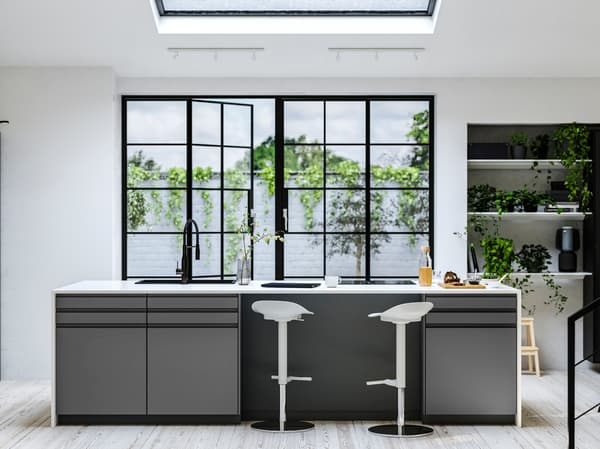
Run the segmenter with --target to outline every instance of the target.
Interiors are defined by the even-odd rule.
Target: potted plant
[[[484,271],[482,278],[487,281],[486,284],[491,285],[495,283],[499,283],[501,278],[511,273],[513,263],[515,259],[515,255],[513,245],[513,240],[499,237],[487,238],[481,240],[481,245],[485,262],[483,267]]]
[[[496,188],[487,184],[472,185],[468,190],[468,210],[474,212],[486,212],[495,207],[496,193]]]
[[[513,192],[497,191],[496,195],[495,204],[499,214],[500,215],[505,212],[514,212],[516,206],[518,202],[518,196]]]
[[[536,244],[524,244],[521,249],[516,255],[517,261],[520,267],[528,273],[539,273],[547,271],[551,256],[547,248],[542,245]]]
[[[516,132],[511,135],[511,143],[510,147],[511,151],[511,157],[514,159],[524,159],[526,155],[527,147],[529,140],[528,136],[525,132],[519,131],[521,132]]]
[[[590,188],[590,183],[592,172],[592,165],[589,159],[591,150],[590,143],[590,136],[589,131],[585,125],[573,123],[560,126],[555,132],[552,139],[556,146],[558,156],[561,160],[562,165],[566,168],[565,181],[565,185],[569,191],[569,199],[572,201],[578,201],[582,211],[588,211],[593,194]]]
[[[538,159],[547,159],[548,155],[549,149],[550,138],[548,134],[540,134],[535,137],[530,144],[529,148],[532,154],[533,158]]]
[[[520,205],[525,212],[536,212],[539,205],[547,205],[553,202],[552,198],[548,195],[544,194],[540,194],[535,192],[530,191],[526,188],[522,188],[514,192],[513,193],[517,199],[518,204]]]

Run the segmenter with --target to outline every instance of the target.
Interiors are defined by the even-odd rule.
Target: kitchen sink
[[[183,285],[180,279],[145,279],[136,282],[136,284],[179,284]],[[232,280],[212,279],[194,279],[189,281],[188,280],[188,284],[232,284],[236,281]]]
[[[343,279],[341,282],[342,285],[416,285],[415,281],[408,279],[378,279],[368,280],[360,279]]]

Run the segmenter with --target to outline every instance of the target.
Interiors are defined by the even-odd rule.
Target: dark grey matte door
[[[426,333],[425,362],[425,392],[424,415],[515,415],[516,408],[516,328],[427,328]]]
[[[57,414],[64,415],[145,415],[146,408],[146,330],[142,328],[57,328],[56,333],[57,363],[56,374]]]
[[[148,328],[148,415],[239,415],[238,384],[238,328]]]

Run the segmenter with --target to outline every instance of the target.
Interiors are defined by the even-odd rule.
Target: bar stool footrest
[[[309,422],[301,421],[286,421],[284,424],[284,432],[299,432],[306,431],[310,430],[314,428],[314,424]],[[279,421],[262,421],[251,424],[251,427],[257,430],[268,432],[274,432],[281,433]]]
[[[383,436],[399,438],[414,438],[427,436],[433,434],[433,429],[427,426],[407,424],[400,427],[400,433],[399,430],[399,426],[395,424],[388,425],[380,425],[369,427],[368,432]]]
[[[367,381],[366,384],[367,386],[380,385],[385,385],[390,386],[396,388],[400,388],[396,379],[382,379],[384,380],[379,380]]]
[[[313,380],[312,377],[304,377],[292,376],[288,376],[286,380],[286,383],[288,383],[292,381],[311,381]],[[272,375],[271,378],[273,380],[279,380],[279,376],[275,375]]]

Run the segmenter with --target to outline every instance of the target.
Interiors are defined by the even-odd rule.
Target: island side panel
[[[305,317],[304,322],[291,322],[288,327],[289,375],[314,377],[312,382],[292,382],[287,389],[287,415],[291,419],[395,419],[397,414],[396,389],[384,386],[366,386],[365,381],[395,377],[395,326],[375,318],[367,318],[368,313],[381,312],[400,303],[422,301],[420,294],[326,294],[317,294],[257,295],[242,295],[242,420],[274,418],[278,407],[278,390],[276,382],[269,377],[277,372],[277,325],[251,310],[252,302],[263,299],[287,300],[298,303],[316,314]],[[408,419],[419,419],[421,415],[421,323],[414,323],[407,326],[407,372],[406,415]]]

